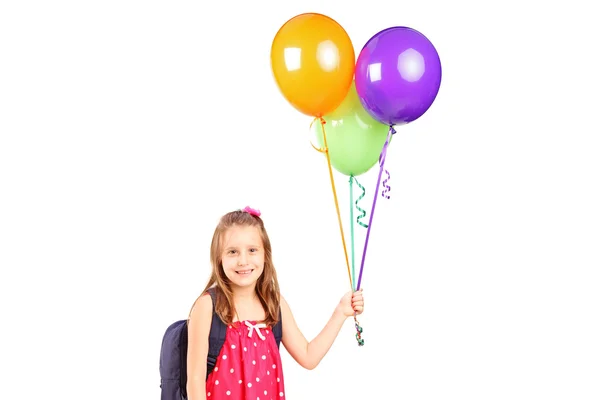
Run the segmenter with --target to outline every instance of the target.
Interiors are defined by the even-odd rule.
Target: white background
[[[159,399],[158,359],[163,332],[170,323],[185,316],[209,275],[209,244],[216,222],[224,212],[250,205],[261,209],[271,237],[281,286],[306,337],[315,337],[350,284],[325,159],[309,145],[309,118],[298,113],[281,96],[270,70],[270,45],[279,27],[294,15],[315,10],[336,19],[348,32],[357,53],[372,35],[392,25],[409,26],[425,34],[438,50],[444,73],[437,101],[421,119],[399,129],[387,156],[392,198],[378,200],[363,277],[367,310],[361,318],[366,346],[358,348],[350,319],[318,369],[306,372],[283,351],[287,392],[289,400],[346,399],[596,399],[600,398],[599,183],[600,172],[599,103],[598,25],[589,2],[476,1],[283,1],[203,3],[199,1],[2,1],[0,14],[0,258],[2,398],[111,399]],[[346,232],[348,225],[347,178],[335,173]],[[362,205],[370,208],[378,170],[360,177],[369,192]],[[361,229],[355,246],[359,263],[365,231]]]

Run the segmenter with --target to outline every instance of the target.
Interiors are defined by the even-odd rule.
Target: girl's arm
[[[354,293],[348,292],[341,300],[328,322],[320,333],[310,342],[308,342],[297,326],[290,308],[288,304],[282,296],[281,298],[282,324],[283,332],[282,341],[286,349],[295,360],[303,367],[310,370],[314,369],[328,352],[347,318],[355,314],[353,313],[362,314],[364,304],[362,290]]]
[[[212,320],[212,301],[210,295],[203,295],[198,299],[191,312],[188,324],[188,340],[187,363],[187,388],[188,400],[206,400],[206,370],[209,340],[209,336]]]

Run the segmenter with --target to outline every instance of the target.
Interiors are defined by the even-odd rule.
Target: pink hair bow
[[[243,210],[243,211],[248,213],[254,216],[259,217],[261,216],[261,214],[260,210],[251,208],[252,207],[246,206]]]

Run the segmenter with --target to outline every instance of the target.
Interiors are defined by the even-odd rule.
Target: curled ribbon
[[[362,209],[358,204],[361,199],[365,197],[366,191],[364,187],[360,184],[356,178],[355,176],[354,179],[359,188],[362,190],[362,194],[359,196],[355,202],[356,209],[359,211],[360,215],[357,217],[356,222],[361,226],[368,229],[368,225],[361,221],[361,219],[366,217],[366,210]]]
[[[382,185],[384,188],[382,191],[382,197],[384,197],[388,199],[390,199],[390,195],[386,193],[389,193],[391,189],[389,185],[387,183],[390,179],[390,174],[388,171],[388,170],[383,171],[387,174],[387,178],[383,181]]]
[[[245,321],[245,323],[249,330],[248,337],[252,337],[253,332],[256,331],[257,335],[261,338],[259,339],[265,340],[265,336],[261,334],[260,328],[266,328],[266,326],[264,323],[252,325],[249,321]]]
[[[356,334],[356,338],[358,346],[364,346],[364,339],[362,339],[362,335],[363,329],[360,325],[356,317],[357,316],[354,317],[355,323],[355,327],[357,332]]]
[[[314,149],[319,152],[322,153],[327,153],[328,151],[327,147],[319,148],[314,145],[312,141],[310,143],[313,148]],[[318,121],[320,122],[322,126],[326,124],[326,122],[323,118],[319,118],[317,117],[312,121],[310,125],[310,129],[312,129],[313,124]]]

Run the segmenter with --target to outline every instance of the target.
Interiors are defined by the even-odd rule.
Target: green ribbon
[[[354,179],[359,187],[362,191],[362,193],[358,198],[355,203],[357,210],[362,214],[357,217],[357,218],[356,222],[361,226],[368,229],[368,225],[360,221],[362,218],[366,217],[366,210],[362,209],[358,204],[358,203],[361,199],[365,197],[366,191],[364,187],[360,184],[356,178],[355,176]]]
[[[351,255],[352,263],[352,271],[351,276],[353,289],[356,290],[355,262],[354,239],[354,206],[358,210],[359,214],[356,219],[356,223],[364,228],[368,228],[368,225],[362,222],[361,219],[366,217],[366,210],[362,209],[358,204],[361,199],[365,197],[366,191],[364,187],[359,182],[355,176],[351,175],[349,177],[349,186],[350,208],[350,215],[351,247],[352,251]],[[354,202],[353,185],[354,181],[362,191],[359,197]]]
[[[362,222],[360,220],[366,216],[366,211],[359,207],[358,203],[365,195],[365,189],[352,174],[349,178],[350,215],[351,222],[350,224],[351,236],[351,242],[352,274],[352,286],[354,291],[356,291],[355,262],[354,239],[354,205],[360,213],[356,220],[357,223],[363,227],[367,228],[368,226]],[[363,328],[361,327],[355,313],[354,319],[356,332],[355,336],[359,347],[364,346],[364,340],[362,337]],[[354,180],[362,191],[362,193],[354,203],[353,197],[353,186]]]
[[[353,222],[354,218],[353,215],[353,186],[354,176],[350,174],[349,181],[349,186],[350,208],[350,215],[351,245],[352,275],[352,287],[355,292],[356,289],[355,265],[354,237],[354,226]]]

